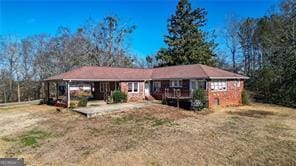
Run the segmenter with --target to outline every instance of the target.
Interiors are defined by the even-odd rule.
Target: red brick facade
[[[240,83],[239,87],[237,86],[236,81],[237,80],[227,80],[227,90],[225,91],[212,91],[210,85],[211,87],[211,81],[208,81],[207,83],[208,89],[207,93],[208,97],[208,104],[209,108],[214,108],[217,106],[221,107],[230,106],[234,106],[241,105],[242,103],[242,93],[244,86],[244,81],[241,80]],[[219,105],[216,104],[220,103],[219,104]]]
[[[192,64],[190,65],[184,65],[161,67],[148,69],[140,68],[109,67],[89,66],[85,66],[47,78],[45,81],[64,81],[69,85],[71,81],[91,82],[94,89],[92,92],[95,99],[102,99],[106,100],[113,90],[118,89],[128,94],[128,101],[136,101],[145,99],[145,90],[146,92],[146,98],[153,97],[161,100],[165,93],[167,98],[175,98],[177,89],[178,97],[183,96],[183,99],[190,99],[194,89],[207,87],[207,92],[209,104],[209,107],[212,108],[216,105],[222,106],[222,107],[230,105],[241,105],[241,95],[243,88],[243,83],[245,79],[249,79],[249,77],[212,67],[200,64]],[[128,92],[128,82],[138,82],[139,87],[137,92]],[[161,81],[161,87],[153,88],[153,81]],[[217,81],[213,84],[214,89],[217,89],[221,91],[215,91],[210,89],[211,80]],[[111,83],[100,85],[99,81],[106,82],[107,80]],[[227,80],[227,89],[225,81],[218,81],[214,79],[220,79]],[[240,80],[240,86],[237,86],[237,80]],[[46,101],[49,96],[49,88],[47,94]],[[182,80],[182,86],[180,86],[180,80]],[[145,81],[152,80],[147,82],[145,87]],[[67,90],[67,95],[71,93]],[[159,86],[159,82],[155,85]],[[67,102],[69,107],[69,99]],[[197,81],[203,82],[201,84]],[[204,85],[201,87],[198,85]]]
[[[120,82],[120,87],[121,91],[127,94],[128,98],[128,102],[133,101],[139,101],[144,99],[145,98],[144,93],[144,82],[138,82],[139,84],[139,88],[138,92],[128,92],[128,82]]]
[[[209,79],[207,82],[207,88],[208,104],[209,108],[214,108],[217,106],[221,107],[241,105],[242,101],[242,93],[244,86],[244,81],[240,79],[239,88],[236,80],[227,80],[227,89],[224,91],[217,91],[211,90],[211,82]],[[120,90],[128,94],[128,101],[139,101],[145,99],[144,88],[144,82],[138,82],[139,84],[139,92],[134,93],[128,92],[128,82],[120,82]],[[153,94],[153,96],[157,99],[161,99],[162,93],[164,93],[164,88],[169,87],[168,80],[161,80],[161,86],[160,91]],[[189,91],[189,80],[184,80],[183,87],[182,86],[181,90]]]

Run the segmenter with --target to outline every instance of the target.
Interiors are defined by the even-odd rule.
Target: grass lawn
[[[73,164],[88,165],[213,165],[296,165],[296,110],[289,108],[266,104],[254,103],[250,106],[232,107],[221,109],[208,113],[195,113],[190,111],[180,110],[169,106],[154,104],[143,108],[105,115],[90,119],[73,112],[57,112],[54,107],[44,106],[29,106],[0,110],[0,157],[24,157],[27,165],[44,165],[48,164],[57,165]]]

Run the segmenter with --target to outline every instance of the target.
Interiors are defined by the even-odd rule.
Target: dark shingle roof
[[[51,77],[45,80],[82,80],[87,81],[87,80],[91,81],[98,80],[107,80],[105,81],[112,80],[120,81],[129,80],[139,80],[170,79],[187,78],[185,79],[192,78],[219,79],[248,79],[248,77],[216,68],[204,65],[198,64],[194,64],[192,65],[182,65],[176,66],[162,67],[151,69],[128,68],[112,67],[85,66]]]

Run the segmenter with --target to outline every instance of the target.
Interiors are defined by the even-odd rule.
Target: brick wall
[[[240,87],[237,87],[236,85],[236,81],[234,80],[228,80],[227,83],[227,90],[225,91],[211,91],[210,82],[212,81],[209,81],[207,82],[208,86],[208,96],[209,108],[213,108],[216,107],[215,100],[219,99],[219,106],[221,107],[230,106],[234,106],[241,105],[242,101],[242,96],[241,96],[244,86],[244,82],[242,79],[240,82]]]
[[[128,97],[128,102],[133,101],[140,101],[144,99],[144,82],[138,82],[139,84],[139,91],[138,93],[134,93],[128,92],[128,82],[120,82],[120,87],[121,91],[126,93]]]

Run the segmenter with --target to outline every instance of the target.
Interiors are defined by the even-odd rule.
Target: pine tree
[[[165,42],[168,46],[168,48],[162,48],[158,53],[157,58],[162,66],[170,65],[187,64],[193,64],[197,63],[210,65],[213,64],[213,59],[214,55],[213,50],[216,44],[212,41],[207,41],[207,33],[202,31],[201,29],[206,23],[206,19],[205,17],[207,13],[205,9],[199,8],[192,10],[191,3],[187,0],[180,0],[177,6],[177,9],[175,15],[172,15],[168,22],[168,30],[169,34],[165,36]]]

